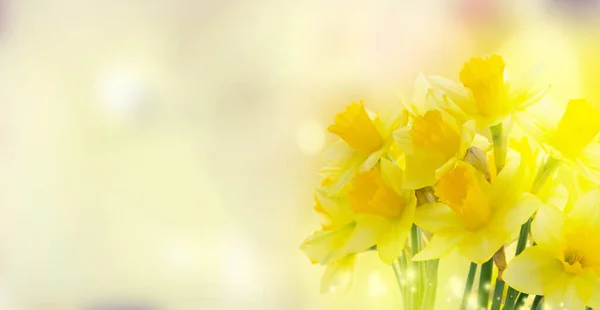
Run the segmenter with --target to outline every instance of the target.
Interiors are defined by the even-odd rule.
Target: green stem
[[[495,285],[493,298],[492,303],[491,310],[499,310],[502,300],[505,284],[505,282],[497,277]]]
[[[477,264],[472,262],[470,265],[467,278],[460,307],[459,309],[462,310],[466,310],[468,304],[468,300],[471,294],[474,280],[477,269]]]
[[[535,297],[531,307],[531,310],[537,310],[539,306],[540,306],[543,299],[543,297],[542,295],[539,295],[535,296]]]
[[[507,138],[503,131],[503,126],[502,122],[489,128],[492,134],[492,138],[494,149],[494,159],[497,173],[504,167],[506,158],[507,146]]]
[[[434,309],[438,282],[438,274],[439,258],[434,260],[426,261],[427,265],[427,284],[425,287],[425,294],[423,298],[423,302],[420,310],[425,310]]]
[[[392,265],[396,280],[398,287],[400,290],[402,294],[404,290],[401,280],[401,275],[403,272],[401,265],[401,260],[403,260],[403,258],[402,257],[398,257],[393,263]]]
[[[515,300],[517,297],[519,293],[519,292],[511,287],[509,287],[507,294],[507,295],[504,306],[502,309],[505,310],[512,310],[514,305]]]
[[[480,276],[479,281],[478,300],[478,304],[480,308],[487,309],[489,300],[491,280],[493,268],[493,259],[491,259],[483,264],[482,264]]]
[[[423,287],[425,273],[423,268],[425,263],[417,261],[412,261],[412,270],[415,274],[414,284],[411,287],[411,292],[410,292],[413,296],[413,309],[419,309],[421,306],[422,298],[421,294],[424,290],[424,285]],[[414,257],[417,253],[421,251],[423,243],[422,242],[421,232],[417,226],[413,224],[411,230],[411,245],[412,257]],[[412,288],[416,288],[413,290]]]
[[[412,301],[410,293],[410,288],[405,284],[407,284],[406,280],[402,281],[402,275],[406,276],[408,268],[408,256],[406,255],[406,251],[402,251],[401,255],[396,260],[393,265],[393,267],[397,283],[402,295],[402,301],[404,305],[404,309],[411,309],[411,305]]]
[[[514,307],[512,308],[515,309],[520,309],[524,306],[525,302],[529,296],[529,294],[524,293],[520,293],[519,297],[518,297]]]
[[[549,155],[543,167],[541,167],[537,174],[532,186],[530,193],[537,194],[542,187],[546,180],[551,177],[559,166],[561,162]],[[515,256],[520,254],[526,247],[532,219],[530,218],[526,223],[522,225],[520,231],[516,249]],[[510,286],[509,288],[507,298],[503,309],[509,309],[513,308],[515,299],[516,299],[518,292]]]

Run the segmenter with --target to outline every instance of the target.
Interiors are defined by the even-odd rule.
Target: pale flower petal
[[[582,281],[581,276],[576,276],[563,273],[561,274],[557,274],[552,278],[547,280],[549,285],[545,287],[545,304],[552,309],[585,309],[586,305],[586,301],[589,297],[586,298],[581,290],[586,281]]]
[[[596,189],[588,192],[580,196],[575,203],[570,211],[567,215],[566,224],[568,225],[594,227],[600,227],[600,190]]]
[[[354,276],[354,268],[356,259],[356,255],[348,255],[343,258],[328,265],[321,279],[321,293],[328,293],[339,289],[346,293],[347,293],[352,284]]]
[[[356,225],[352,234],[348,238],[346,245],[346,249],[348,253],[355,253],[364,251],[375,245],[390,228],[393,221],[387,218],[375,215],[361,213],[356,216]]]
[[[424,205],[418,206],[415,213],[415,224],[421,228],[432,233],[436,233],[442,230],[450,228],[455,229],[465,227],[450,207],[442,203],[437,202]]]
[[[503,275],[504,281],[509,285],[519,291],[530,294],[543,295],[546,291],[544,286],[546,282],[560,274],[564,273],[562,263],[556,258],[556,253],[549,252],[540,246],[533,246],[526,249],[512,260],[508,265]]]
[[[436,171],[448,161],[440,154],[428,154],[424,152],[418,152],[413,155],[406,156],[406,169],[404,172],[404,185],[405,189],[417,189],[435,184],[436,180]]]
[[[434,259],[439,258],[451,252],[463,238],[463,233],[462,235],[459,231],[455,232],[447,231],[447,234],[437,234],[433,236],[429,243],[425,247],[425,248],[415,255],[413,258],[414,261],[421,261]]]
[[[346,244],[350,238],[354,231],[355,224],[353,223],[344,227],[344,228],[332,231],[318,231],[309,236],[303,243],[300,248],[313,263],[317,263],[325,265],[337,260],[348,254],[346,248]]]
[[[511,233],[518,230],[538,209],[544,206],[544,205],[539,198],[529,193],[524,193],[520,199],[515,204],[503,207],[496,211],[490,224],[490,226],[496,228],[494,229],[502,228],[504,232]]]
[[[388,159],[386,158],[381,158],[380,162],[381,168],[382,178],[384,182],[394,190],[397,194],[401,194],[402,190],[403,172],[401,168],[397,165]]]
[[[475,263],[482,264],[489,260],[504,244],[508,236],[504,234],[497,234],[486,229],[482,229],[482,230],[466,233],[458,246],[459,252],[462,256]]]
[[[562,244],[563,239],[562,234],[562,230],[564,222],[564,216],[562,212],[553,206],[544,206],[540,208],[531,224],[531,231],[534,241],[539,245],[552,248],[556,248]]]
[[[387,232],[382,237],[377,246],[380,258],[384,263],[391,264],[401,253],[405,246],[413,221],[416,203],[411,203],[406,206],[401,216],[393,221]]]
[[[412,154],[414,150],[413,149],[412,143],[411,128],[407,126],[408,127],[403,127],[397,130],[393,133],[394,138],[396,143],[405,153]]]

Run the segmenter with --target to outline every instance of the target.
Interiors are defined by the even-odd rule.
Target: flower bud
[[[467,152],[464,158],[464,161],[470,164],[474,167],[480,172],[484,174],[486,180],[490,181],[491,177],[490,172],[485,153],[480,149],[476,147],[470,147]]]

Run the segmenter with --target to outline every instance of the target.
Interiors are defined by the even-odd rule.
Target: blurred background
[[[518,0],[322,1],[229,0],[215,1],[169,0],[56,0],[0,0],[0,310],[66,310],[331,309],[400,309],[400,299],[391,268],[380,262],[375,254],[364,254],[358,262],[355,285],[348,294],[318,294],[322,267],[312,265],[297,248],[306,235],[319,226],[312,212],[312,192],[319,182],[316,172],[321,162],[320,151],[333,138],[324,131],[336,113],[349,103],[363,99],[374,110],[397,104],[398,94],[409,92],[418,72],[444,75],[455,80],[464,61],[471,57],[495,52],[503,54],[512,73],[519,74],[540,63],[546,68],[544,78],[554,86],[549,98],[560,104],[573,97],[585,96],[599,103],[600,2],[595,0]],[[440,309],[455,308],[461,296],[468,263],[454,256],[442,261],[437,304]]]

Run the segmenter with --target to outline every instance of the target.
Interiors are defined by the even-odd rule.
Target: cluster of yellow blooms
[[[321,221],[321,228],[306,239],[300,247],[313,263],[327,266],[321,282],[323,293],[338,287],[346,289],[351,285],[356,255],[376,249],[382,261],[393,266],[397,277],[411,268],[418,273],[419,293],[403,293],[404,309],[433,309],[436,286],[424,284],[437,277],[437,260],[454,250],[472,262],[464,295],[470,295],[476,270],[480,264],[478,309],[516,309],[522,307],[529,295],[534,296],[532,309],[542,306],[568,309],[600,308],[600,122],[600,111],[583,98],[568,101],[565,110],[555,115],[533,106],[544,102],[550,86],[535,85],[533,73],[509,81],[502,56],[493,55],[468,60],[459,74],[460,83],[437,76],[419,76],[411,100],[405,100],[395,109],[383,114],[371,113],[362,103],[353,103],[336,116],[328,131],[341,138],[326,152],[327,164],[321,171],[322,183],[315,193],[315,210]],[[507,263],[505,253],[507,246],[517,241],[516,256]]]

